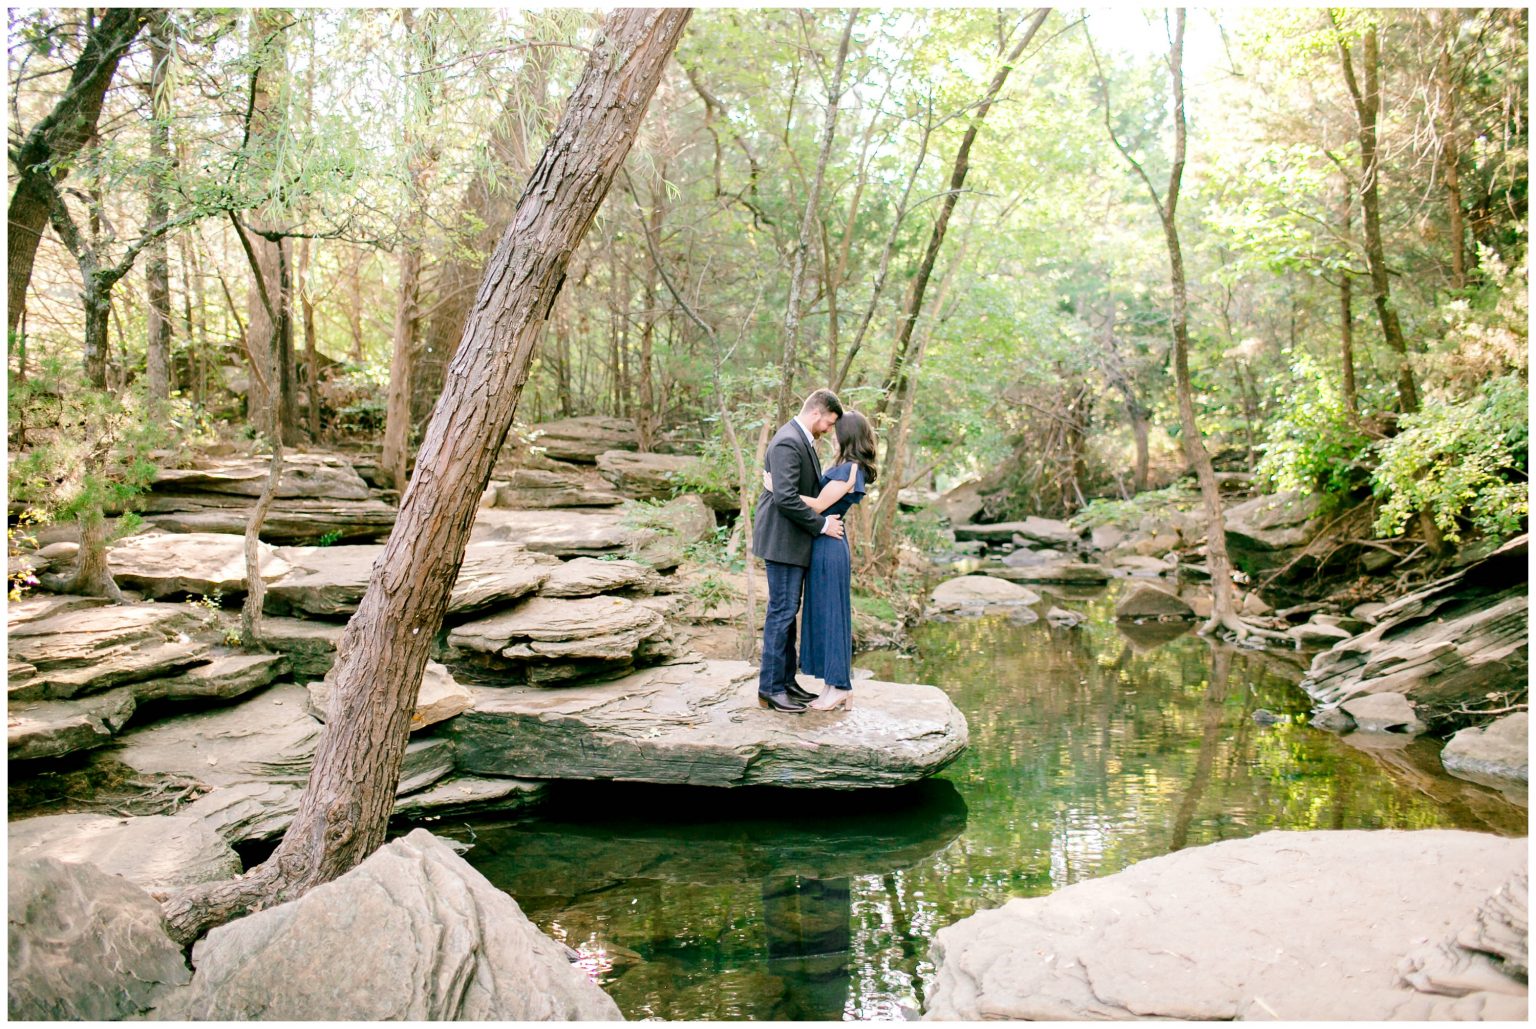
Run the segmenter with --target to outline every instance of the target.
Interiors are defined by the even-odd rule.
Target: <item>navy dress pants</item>
[[[768,587],[768,601],[765,619],[758,692],[762,695],[782,694],[793,679],[796,662],[796,616],[800,607],[806,569],[802,566],[766,560]]]

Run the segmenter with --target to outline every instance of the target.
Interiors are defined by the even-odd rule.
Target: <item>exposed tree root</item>
[[[1224,630],[1234,635],[1239,641],[1252,636],[1294,645],[1295,640],[1285,633],[1265,628],[1246,621],[1234,614],[1223,616],[1213,614],[1198,630],[1198,635],[1211,635]]]

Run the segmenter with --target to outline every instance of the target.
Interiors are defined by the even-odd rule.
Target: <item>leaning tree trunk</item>
[[[564,115],[532,174],[486,273],[440,400],[429,422],[395,527],[338,646],[333,697],[311,773],[293,822],[272,857],[240,879],[193,888],[167,901],[167,922],[175,938],[188,943],[207,929],[257,906],[290,899],[349,870],[382,844],[406,746],[411,714],[432,640],[439,629],[465,550],[477,503],[514,416],[535,347],[566,270],[632,144],[649,100],[692,12],[686,9],[620,9],[607,18]]]
[[[142,26],[158,15],[153,9],[108,8],[90,33],[64,92],[51,112],[35,125],[13,154],[17,182],[9,204],[7,221],[8,333],[16,330],[19,324],[42,231],[50,219],[55,184],[78,151],[95,133],[105,95],[119,63]]]

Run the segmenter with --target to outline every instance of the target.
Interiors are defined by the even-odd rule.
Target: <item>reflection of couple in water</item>
[[[779,429],[770,442],[765,457],[764,488],[756,507],[752,550],[766,562],[769,598],[765,618],[758,695],[762,707],[790,714],[850,705],[852,645],[851,558],[842,515],[861,500],[876,478],[875,437],[869,421],[857,411],[845,411],[833,391],[820,388],[807,397],[798,415]],[[796,612],[801,612],[799,670],[826,683],[820,695],[799,686],[795,679]],[[835,465],[823,473],[814,442],[834,428],[838,449]]]

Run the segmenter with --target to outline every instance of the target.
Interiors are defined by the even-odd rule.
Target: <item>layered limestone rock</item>
[[[215,928],[193,951],[195,973],[190,984],[167,997],[153,1015],[161,1019],[246,1020],[618,1020],[622,1018],[614,1002],[570,963],[566,948],[540,933],[513,900],[472,868],[445,843],[423,830],[417,830],[380,848],[354,870],[291,901]]]
[[[965,718],[941,691],[930,686],[859,681],[852,710],[787,716],[757,706],[755,668],[741,661],[705,661],[658,666],[610,682],[551,691],[525,687],[475,689],[475,707],[445,728],[455,743],[459,769],[474,774],[515,776],[538,779],[605,779],[718,786],[769,785],[839,789],[902,785],[934,774],[959,756],[969,739]]]
[[[979,540],[996,543],[1011,542],[1016,535],[1025,541],[1052,546],[1075,546],[1079,540],[1079,534],[1066,523],[1061,521],[1032,516],[1021,521],[990,524],[970,524],[956,525],[953,531],[957,540]]]
[[[470,689],[453,679],[447,668],[434,661],[427,661],[409,724],[410,731],[414,732],[465,712],[473,704]],[[334,668],[322,681],[310,683],[308,687],[308,711],[314,717],[324,723],[334,684]]]
[[[590,472],[568,466],[562,470],[527,468],[512,469],[505,477],[499,476],[490,485],[495,507],[515,509],[535,509],[585,507],[608,507],[620,505],[625,498],[609,489],[609,483]]]
[[[85,813],[71,813],[25,819],[8,823],[8,846],[10,861],[47,857],[70,863],[88,863],[112,875],[121,876],[152,893],[235,877],[243,870],[238,856],[224,840],[195,819],[180,815],[119,818]]]
[[[204,661],[209,648],[188,635],[197,625],[197,618],[185,605],[151,604],[130,606],[66,608],[61,613],[9,625],[9,699],[68,699],[175,672]]]
[[[456,626],[448,634],[445,664],[471,681],[498,684],[532,683],[553,684],[604,674],[619,674],[646,658],[670,654],[671,633],[662,614],[650,607],[622,597],[598,596],[571,599],[536,596],[504,612]]]
[[[186,984],[192,977],[179,948],[164,931],[161,906],[136,884],[90,865],[43,857],[28,859],[12,853],[8,869],[8,1015],[11,1020],[84,1021],[120,1020],[146,1012],[172,988]]]
[[[1489,706],[1489,697],[1519,697],[1526,691],[1529,662],[1527,577],[1528,537],[1522,535],[1459,573],[1446,577],[1373,613],[1376,624],[1365,633],[1340,641],[1314,658],[1302,686],[1324,709],[1368,693],[1391,692],[1403,694],[1416,704],[1421,718],[1433,728],[1448,721],[1457,725],[1457,709]]]
[[[110,742],[116,732],[128,721],[137,705],[132,687],[120,687],[103,693],[74,700],[15,702],[8,705],[8,758],[13,761],[57,757],[68,753],[95,748]]]
[[[345,457],[316,453],[287,453],[276,498],[263,523],[262,540],[278,543],[310,543],[328,536],[345,542],[381,540],[392,529],[397,509],[376,497]],[[179,534],[205,532],[242,534],[250,513],[268,477],[268,458],[264,457],[207,459],[194,469],[159,469],[148,493],[135,502],[150,523]]]
[[[1441,763],[1450,774],[1473,781],[1505,788],[1515,784],[1523,788],[1528,784],[1529,748],[1528,713],[1523,711],[1506,715],[1483,727],[1468,727],[1457,732],[1441,751]]]
[[[186,594],[242,594],[247,591],[246,565],[243,534],[190,532],[141,534],[128,538],[109,548],[108,561],[119,587],[136,590],[151,599]],[[258,542],[258,560],[263,581],[271,583],[288,572],[288,564],[267,544]]]
[[[1487,899],[1525,869],[1526,841],[1459,831],[1274,832],[1182,851],[1142,862],[1104,878],[1073,884],[1045,897],[1015,899],[938,931],[930,950],[937,972],[924,1017],[929,1020],[1187,1019],[1371,1020],[1522,1019],[1526,1016],[1526,986],[1503,973],[1443,991],[1417,985],[1409,959],[1424,941],[1453,943],[1477,921]],[[1370,870],[1368,875],[1339,876],[1346,868]]]
[[[700,458],[692,456],[650,453],[635,453],[615,450],[603,453],[595,460],[599,473],[620,492],[629,498],[645,500],[669,499],[679,492],[679,488],[694,488],[707,477],[708,468]],[[714,511],[735,511],[740,498],[729,488],[718,490],[703,490],[700,495]]]
[[[1303,495],[1295,490],[1272,495],[1262,495],[1227,509],[1224,513],[1226,546],[1233,566],[1252,576],[1258,576],[1289,563],[1317,533],[1316,512],[1321,501],[1319,494]]]
[[[1049,561],[998,567],[987,567],[980,570],[981,574],[1017,583],[1030,583],[1076,585],[1104,585],[1111,578],[1110,573],[1100,565],[1071,561]]]
[[[637,450],[639,441],[638,429],[632,420],[599,416],[584,416],[531,425],[535,447],[542,448],[546,456],[553,459],[591,465],[596,462],[600,455],[608,451]]]

